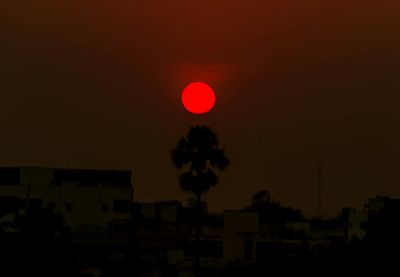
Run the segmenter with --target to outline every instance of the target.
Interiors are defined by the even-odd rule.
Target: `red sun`
[[[182,92],[182,102],[184,107],[190,112],[196,114],[203,114],[208,112],[214,107],[216,98],[214,92],[210,86],[203,82],[193,82],[188,85]]]

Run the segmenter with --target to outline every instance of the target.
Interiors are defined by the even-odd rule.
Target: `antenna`
[[[321,196],[322,197],[321,193],[322,185],[322,165],[321,161],[318,162],[317,175],[317,214],[320,218],[321,214],[322,202]]]

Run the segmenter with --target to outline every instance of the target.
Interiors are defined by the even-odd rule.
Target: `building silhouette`
[[[37,234],[31,234],[26,238],[18,233],[22,227],[14,223],[31,211],[49,211],[62,217],[70,233],[66,242],[54,237],[37,242],[39,246],[49,242],[48,249],[57,241],[66,245],[70,252],[70,260],[78,259],[77,272],[82,276],[193,276],[195,248],[195,209],[176,200],[145,203],[133,202],[132,173],[128,171],[111,170],[65,169],[30,167],[1,167],[0,172],[0,233],[3,246],[7,244],[11,252],[20,247],[32,248],[38,238]],[[268,197],[261,201],[255,201],[252,206],[237,210],[228,210],[218,214],[203,212],[201,218],[201,229],[199,249],[201,268],[204,276],[244,276],[239,270],[267,270],[263,266],[268,263],[270,268],[282,270],[282,265],[290,261],[300,266],[322,261],[327,264],[347,255],[358,258],[361,263],[369,249],[377,249],[376,253],[385,253],[383,245],[397,245],[398,218],[400,201],[389,197],[378,196],[368,199],[363,209],[345,208],[334,218],[304,217],[292,208],[276,204]],[[16,263],[20,262],[20,252],[16,252]],[[37,263],[41,260],[39,255],[32,263]],[[226,269],[226,275],[217,275]],[[363,241],[362,246],[353,243]],[[39,225],[47,222],[37,221]],[[386,238],[387,244],[381,244]],[[52,253],[45,259],[51,259]],[[344,265],[347,261],[339,260]]]
[[[84,229],[106,230],[119,222],[123,222],[129,219],[132,196],[131,171],[99,170],[73,169],[59,169],[34,167],[8,168],[2,167],[0,171],[0,208],[3,215],[7,213],[22,213],[29,209],[48,208],[63,216],[66,223],[74,232]]]

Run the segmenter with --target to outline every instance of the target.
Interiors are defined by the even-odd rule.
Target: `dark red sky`
[[[32,165],[65,167],[133,169],[136,199],[143,201],[183,198],[177,183],[177,173],[169,159],[169,150],[175,146],[179,136],[192,124],[202,123],[215,127],[232,161],[219,186],[207,194],[210,208],[215,210],[238,208],[247,204],[253,192],[266,188],[283,203],[304,209],[308,213],[315,211],[317,160],[323,161],[323,211],[333,213],[343,205],[358,206],[375,193],[400,193],[400,108],[400,4],[399,0],[361,1],[336,0],[276,1],[255,0],[239,1],[129,0],[101,1],[97,0],[77,1],[29,0],[3,3],[0,12],[0,165]],[[181,90],[189,81],[207,81],[217,92],[217,105],[212,112],[204,116],[191,115],[182,108],[180,101]]]

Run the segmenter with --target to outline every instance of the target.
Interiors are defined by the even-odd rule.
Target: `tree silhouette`
[[[206,192],[218,183],[219,179],[214,170],[225,170],[229,163],[224,150],[219,144],[218,138],[215,132],[207,126],[202,125],[200,126],[192,126],[189,130],[186,136],[181,137],[175,149],[172,150],[171,155],[172,161],[175,167],[183,171],[179,177],[180,185],[183,191],[193,194],[196,200],[195,208],[197,216],[196,215],[195,262],[195,270],[197,275],[199,274],[200,256],[199,250],[200,232],[201,223],[200,218],[202,203],[202,194]]]
[[[268,190],[261,190],[261,191],[254,193],[251,200],[251,205],[245,208],[244,210],[251,211],[255,211],[259,213],[261,223],[268,224],[272,224],[283,223],[293,221],[300,221],[304,220],[304,216],[301,210],[295,209],[291,207],[286,207],[282,205],[279,201],[274,200]]]
[[[195,213],[197,212],[197,201],[196,197],[192,196],[186,199],[187,203],[187,208]],[[207,202],[203,200],[201,203],[201,206],[200,211],[202,215],[206,215],[208,212],[208,207]]]
[[[261,191],[254,193],[252,197],[252,206],[260,206],[264,204],[265,203],[270,203],[272,199],[271,198],[270,192],[267,190],[261,190]]]

